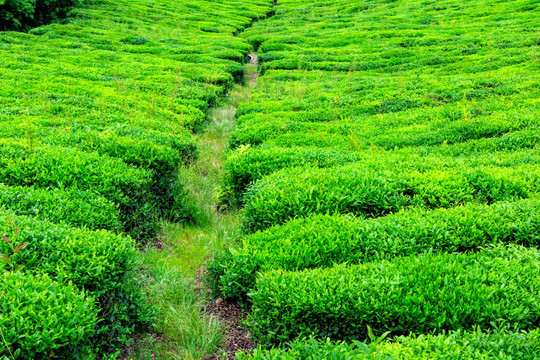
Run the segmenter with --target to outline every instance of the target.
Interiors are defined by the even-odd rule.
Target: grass
[[[155,334],[144,334],[129,351],[126,358],[139,360],[154,359],[200,359],[207,355],[216,353],[225,338],[223,324],[213,316],[201,310],[205,303],[209,301],[209,295],[200,285],[200,269],[217,251],[234,242],[239,235],[237,209],[219,209],[218,196],[219,187],[222,177],[222,164],[230,133],[235,123],[235,113],[239,104],[248,100],[254,83],[248,82],[241,86],[236,86],[218,107],[211,110],[206,128],[197,136],[200,153],[198,160],[192,164],[181,169],[179,176],[183,181],[189,196],[199,210],[197,217],[197,225],[188,226],[180,224],[163,223],[160,239],[162,248],[148,247],[140,255],[139,260],[144,271],[146,280],[145,290],[150,301],[158,307],[157,332],[159,336]],[[257,70],[251,65],[246,65],[246,73],[251,74]]]

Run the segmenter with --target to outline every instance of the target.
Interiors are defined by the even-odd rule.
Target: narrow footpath
[[[222,164],[229,137],[236,121],[235,115],[238,107],[241,103],[249,101],[251,91],[257,82],[258,74],[258,58],[256,54],[248,54],[250,61],[246,66],[246,83],[233,89],[221,107],[213,109],[209,117],[210,123],[198,137],[199,148],[201,155],[198,161],[186,170],[186,177],[192,180],[189,184],[188,190],[196,201],[199,208],[204,210],[204,226],[194,229],[209,240],[207,256],[201,260],[205,261],[229,243],[237,235],[238,215],[237,209],[222,210],[217,199],[222,173]],[[248,332],[241,323],[244,318],[244,313],[238,305],[219,298],[211,302],[207,302],[208,296],[204,281],[206,271],[204,263],[199,266],[197,274],[197,288],[203,305],[201,311],[211,319],[216,319],[222,324],[226,336],[222,347],[214,354],[205,356],[204,360],[223,359],[234,359],[237,351],[250,351],[256,347]],[[207,233],[213,234],[210,238]]]
[[[250,350],[255,346],[241,325],[242,311],[238,306],[220,300],[211,301],[209,292],[203,281],[206,261],[239,238],[238,210],[222,208],[219,203],[219,189],[222,178],[222,165],[231,132],[236,122],[236,110],[241,103],[249,101],[251,92],[257,81],[257,55],[249,54],[250,62],[245,65],[246,79],[244,85],[236,85],[218,107],[211,110],[206,128],[196,135],[200,155],[195,162],[181,169],[179,175],[191,201],[197,208],[196,225],[164,224],[159,238],[154,245],[141,252],[139,260],[144,271],[145,288],[149,301],[158,307],[156,334],[143,334],[126,348],[123,358],[132,360],[177,359],[189,360],[202,359],[233,359],[238,350]]]

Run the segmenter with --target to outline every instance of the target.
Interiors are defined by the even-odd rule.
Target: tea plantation
[[[213,111],[233,89],[245,83],[248,54],[258,54],[258,78],[249,98],[238,107],[228,146],[216,198],[233,219],[238,211],[237,242],[209,260],[207,281],[215,296],[246,309],[245,325],[258,347],[253,352],[236,354],[236,359],[531,359],[540,359],[540,0],[310,0],[136,0],[28,1],[0,0],[0,31],[0,41],[0,359],[120,359],[130,343],[142,333],[156,333],[160,308],[148,300],[141,278],[146,276],[137,255],[163,236],[163,223],[194,224],[200,210],[181,174],[200,159],[200,141]]]
[[[540,320],[539,240],[540,162],[540,75],[539,56],[540,4],[536,1],[313,1],[279,0],[272,18],[256,23],[241,35],[258,51],[260,77],[250,100],[239,107],[236,126],[231,136],[220,197],[225,203],[241,206],[242,241],[209,263],[210,282],[218,295],[245,305],[250,311],[246,323],[261,348],[251,354],[238,355],[242,359],[540,359],[538,327]]]
[[[265,17],[271,4],[267,1],[85,1],[75,6],[63,21],[30,29],[27,33],[0,32],[0,233],[3,237],[0,246],[2,269],[0,285],[0,359],[72,358],[76,359],[115,358],[135,332],[153,328],[155,309],[147,303],[141,289],[135,258],[138,245],[152,241],[159,229],[159,220],[190,222],[195,209],[186,198],[177,168],[194,160],[199,152],[192,132],[203,126],[208,110],[236,83],[243,80],[243,62],[250,50],[248,42],[233,35],[260,18]],[[5,17],[17,2],[0,1],[0,13]],[[55,5],[38,1],[37,7]]]

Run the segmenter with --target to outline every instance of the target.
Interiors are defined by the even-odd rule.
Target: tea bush
[[[299,168],[284,169],[264,178],[253,186],[246,195],[243,223],[247,231],[263,230],[271,226],[281,224],[296,217],[317,214],[351,213],[359,216],[376,217],[383,216],[411,206],[419,206],[429,208],[446,208],[471,203],[484,203],[489,204],[497,201],[526,198],[538,192],[539,176],[536,165],[519,164],[514,167],[478,166],[456,163],[451,168],[432,170],[429,164],[427,172],[413,162],[410,169],[398,162],[384,170],[374,169],[361,165],[354,165],[327,169]]]
[[[92,230],[104,229],[119,232],[123,229],[119,217],[119,212],[116,205],[105,198],[88,191],[71,190],[67,191],[58,189],[48,190],[20,186],[12,187],[0,184],[0,206],[8,209],[17,215],[26,215],[56,223],[63,223],[77,227],[86,227]]]
[[[7,358],[26,359],[47,358],[53,356],[64,356],[68,358],[72,357],[75,350],[82,356],[91,356],[88,340],[94,333],[98,322],[97,311],[94,299],[71,285],[57,283],[47,276],[0,272],[0,294],[2,295],[0,303],[0,327],[2,331],[2,355]]]
[[[478,331],[466,332],[458,331],[442,335],[424,335],[408,337],[399,337],[392,339],[396,342],[379,344],[357,342],[352,344],[344,342],[318,341],[314,339],[300,340],[292,342],[285,348],[277,348],[269,350],[257,349],[251,354],[241,354],[236,357],[242,360],[275,360],[304,359],[321,360],[325,359],[354,360],[389,359],[401,360],[420,359],[450,359],[455,360],[467,358],[482,359],[488,359],[517,358],[525,360],[535,360],[540,349],[538,331],[489,333]]]
[[[467,333],[475,328],[499,330],[503,327],[532,330],[538,321],[537,299],[529,292],[536,279],[538,171],[538,86],[534,50],[538,42],[537,5],[526,1],[371,1],[365,2],[280,0],[271,18],[254,24],[241,35],[259,52],[259,78],[249,100],[238,108],[236,125],[232,132],[221,193],[224,199],[242,207],[243,240],[209,263],[209,281],[218,296],[253,303],[248,323],[260,346],[281,345],[299,337],[328,338],[347,341],[336,344],[301,340],[290,345],[294,350],[257,350],[256,358],[491,358],[534,358],[535,337],[516,332],[507,339],[499,334]],[[367,324],[379,335],[392,330],[391,336],[410,335],[372,347],[350,342],[367,337]],[[386,353],[392,346],[405,352]],[[496,248],[481,251],[485,245]]]
[[[468,330],[475,326],[485,329],[492,329],[500,324],[510,323],[517,329],[534,329],[540,317],[537,295],[530,291],[540,280],[538,262],[539,250],[514,246],[504,247],[500,246],[480,252],[468,254],[427,254],[353,266],[341,265],[328,269],[317,269],[294,272],[277,270],[264,274],[258,278],[255,292],[250,294],[253,304],[252,311],[248,318],[252,333],[258,341],[265,343],[275,343],[309,335],[339,339],[365,339],[367,326],[371,326],[378,335],[387,330],[396,335],[405,335],[411,332],[422,334],[452,330]]]
[[[296,149],[271,147],[269,148],[250,148],[245,151],[232,153],[230,157],[224,163],[225,170],[222,188],[224,198],[233,203],[241,203],[243,194],[248,187],[256,181],[267,175],[284,168],[308,164],[322,168],[331,167],[355,162],[359,158],[353,153],[349,153],[337,150],[329,149],[308,148]]]
[[[51,146],[37,149],[29,153],[25,146],[17,142],[0,140],[2,145],[0,152],[1,176],[5,185],[18,186],[33,186],[37,188],[52,189],[75,189],[93,191],[117,204],[124,230],[130,232],[134,237],[143,239],[156,233],[157,229],[157,218],[150,202],[151,186],[151,172],[130,166],[120,160],[72,149]]]
[[[488,244],[507,243],[537,248],[540,242],[538,210],[540,206],[538,199],[515,201],[490,205],[470,205],[430,211],[414,209],[375,219],[361,219],[340,215],[319,215],[293,220],[281,226],[277,226],[244,237],[241,246],[215,258],[208,268],[211,281],[217,293],[222,297],[247,301],[246,294],[254,288],[257,274],[274,269],[294,271],[316,268],[327,268],[340,263],[359,264],[434,251],[451,253],[473,251]]]

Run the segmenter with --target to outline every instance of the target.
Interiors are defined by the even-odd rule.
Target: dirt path
[[[226,339],[223,348],[215,354],[204,358],[204,360],[216,360],[220,359],[235,360],[235,355],[238,351],[249,352],[253,350],[256,346],[247,330],[242,324],[247,312],[242,310],[237,304],[219,298],[203,307],[202,311],[216,317],[225,325]],[[245,87],[252,89],[256,84],[258,77],[258,56],[255,54],[249,54],[250,64],[252,66],[247,68],[246,77],[249,82]],[[203,280],[206,274],[205,266],[201,266],[198,273],[198,278],[197,285],[200,291],[205,291]]]
[[[255,54],[249,54],[250,62],[250,64],[254,66],[256,68],[258,68],[258,56]],[[258,77],[258,72],[254,72],[254,73],[248,75],[251,81],[256,82]]]

